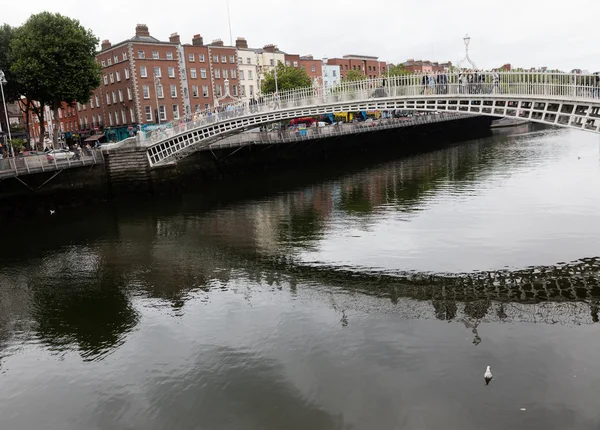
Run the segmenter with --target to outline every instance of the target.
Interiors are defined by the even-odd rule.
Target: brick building
[[[340,66],[340,72],[343,78],[345,78],[348,71],[351,70],[355,70],[360,72],[368,78],[375,78],[386,74],[386,62],[378,60],[378,57],[370,56],[350,55],[346,55],[341,58],[336,58],[328,59],[327,64]]]
[[[447,72],[452,66],[452,62],[441,63],[424,60],[418,60],[410,59],[403,63],[402,63],[405,69],[413,73],[428,73]]]

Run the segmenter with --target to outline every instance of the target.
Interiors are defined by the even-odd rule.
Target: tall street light
[[[0,88],[5,116],[8,135],[11,148],[12,148],[12,138],[10,129],[10,125],[8,115],[3,88],[6,83],[7,85],[7,81],[4,73],[1,69],[0,71]],[[13,157],[14,155],[14,148],[13,150]]]
[[[227,0],[227,9],[228,19],[230,38],[230,46],[233,46],[232,31],[231,22],[231,18],[230,9],[229,0]]]
[[[273,52],[274,74],[274,76],[276,91],[277,94],[278,92],[278,88],[277,69],[277,62],[275,59],[275,49]]]
[[[158,125],[161,125],[161,118],[159,104],[158,92],[158,88],[161,84],[160,78],[156,75],[154,79],[155,87],[155,93],[156,99],[157,113]],[[164,92],[163,95],[164,97]]]
[[[456,65],[460,68],[460,64],[466,61],[472,66],[472,69],[476,70],[477,68],[473,61],[470,59],[469,54],[469,46],[471,38],[470,38],[467,33],[463,39],[465,46],[465,51],[466,53],[465,58],[459,61],[460,62]]]

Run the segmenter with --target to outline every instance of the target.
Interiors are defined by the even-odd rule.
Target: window
[[[199,104],[195,104],[194,106],[194,110],[195,112],[199,112],[200,110],[200,106]]]
[[[110,80],[111,84],[114,83],[114,76],[113,72],[110,72]]]
[[[313,73],[316,72],[316,66],[313,65],[311,69]]]
[[[232,86],[233,96],[237,96],[238,94],[238,90],[237,85],[234,85]]]
[[[127,68],[124,69],[125,75],[125,79],[129,79],[130,77],[129,69]]]
[[[223,69],[223,77],[224,79],[228,79],[228,71],[227,69]]]
[[[270,59],[270,65],[273,66],[274,66],[274,59]]]
[[[219,57],[218,55],[214,55],[213,58],[213,62],[218,63],[219,61]]]
[[[103,120],[101,115],[99,113],[98,116],[98,124],[101,125],[103,124]]]
[[[161,99],[165,97],[164,96],[163,86],[159,84],[159,85],[156,86],[156,89],[157,97]]]
[[[77,108],[80,113],[81,110],[81,105],[78,101],[77,103]]]
[[[116,105],[117,101],[116,92],[114,91],[112,91],[112,97],[113,103],[115,103]]]
[[[113,126],[113,121],[112,112],[109,112],[109,125],[112,126]]]
[[[108,85],[108,78],[106,74],[105,73],[103,77],[104,85]]]
[[[229,61],[231,64],[235,64],[235,57],[234,55],[230,55],[229,57]]]
[[[244,71],[242,70],[240,70],[239,74],[240,80],[244,80]]]
[[[251,97],[254,96],[254,89],[253,85],[250,85],[249,88],[249,94]]]
[[[236,77],[236,71],[235,69],[231,69],[231,75],[230,75],[232,79],[235,79]]]
[[[106,93],[106,98],[107,104],[111,105],[110,104],[110,94],[108,93]]]
[[[215,69],[214,72],[215,78],[220,78],[220,69]]]
[[[180,119],[179,118],[179,106],[177,104],[173,104],[175,105],[172,105],[173,116],[174,120]]]
[[[119,62],[118,57],[116,54],[113,58],[115,64]]]
[[[207,73],[206,69],[200,69],[201,74],[201,78],[204,79],[208,78],[207,77]]]
[[[332,76],[335,77],[337,76],[337,71],[335,70],[332,71]]]
[[[118,89],[119,101],[119,102],[123,102],[124,101],[123,96],[123,91],[122,89]]]
[[[166,55],[166,59],[169,60],[173,60],[173,53],[171,52],[167,52]]]
[[[94,98],[90,99],[90,108],[93,109],[94,107],[94,99],[92,99]]]
[[[138,53],[138,58],[140,59],[144,59],[145,57],[145,52],[143,50],[139,50]]]
[[[130,112],[130,118],[132,123],[136,122],[135,119],[135,115],[134,110],[131,106],[129,110]]]
[[[251,59],[249,56],[247,59],[247,64],[251,64]]]
[[[248,73],[248,79],[251,80],[253,79],[253,75],[252,70],[249,70]]]
[[[106,67],[106,65],[105,60],[102,60],[101,63],[102,67]]]
[[[191,78],[195,79],[196,77],[197,79],[197,73],[195,68],[191,68],[190,71]]]
[[[205,62],[205,56],[203,54],[199,54],[198,56],[199,60],[199,62]]]
[[[146,66],[140,66],[140,75],[142,78],[146,78],[147,76],[147,71]]]
[[[208,87],[207,85],[203,85],[202,87],[203,97],[209,97],[209,92]]]
[[[176,98],[177,96],[177,86],[175,85],[170,85],[170,94],[172,98]]]
[[[115,72],[116,76],[116,81],[119,82],[121,81],[121,76],[120,71],[117,71]]]
[[[164,105],[160,105],[162,106],[159,106],[159,116],[161,120],[166,120],[166,110]]]
[[[291,64],[289,60],[286,60],[285,63],[285,65],[289,67],[290,65],[291,67]]]
[[[144,99],[148,99],[150,98],[150,94],[149,87],[148,85],[143,85],[142,87],[143,93],[143,97]]]
[[[192,87],[192,91],[193,97],[199,97],[199,89],[198,85],[193,85]]]
[[[217,97],[221,97],[222,95],[222,85],[216,85],[216,89]]]
[[[152,53],[152,57],[153,59],[157,59],[161,58],[159,56],[159,52],[157,51],[153,51]]]
[[[210,104],[206,103],[205,104],[205,109],[210,109]]]
[[[151,106],[145,106],[145,109],[146,121],[152,121],[152,117]]]
[[[226,63],[227,61],[227,57],[224,55],[221,56],[221,61],[222,63]]]
[[[96,106],[99,107],[100,107],[99,96],[97,95],[95,95]]]
[[[158,78],[162,77],[161,74],[161,68],[159,66],[155,66],[154,69],[154,76],[156,77],[160,77]]]
[[[63,115],[63,113],[62,115],[63,110],[64,109],[60,108],[59,107],[58,112],[59,119],[62,119]]]
[[[243,59],[242,57],[238,57],[238,64],[241,64],[239,65],[243,64]]]
[[[122,123],[125,124],[127,123],[126,113],[125,109],[122,109],[121,113],[122,119]]]
[[[240,94],[242,97],[246,95],[245,92],[245,86],[243,85],[240,86],[241,94]]]
[[[112,65],[112,61],[111,58],[108,58],[107,60],[107,64],[108,66]]]
[[[345,65],[345,70],[348,70],[348,65]]]
[[[128,100],[132,100],[132,92],[130,87],[127,88]]]
[[[170,78],[174,78],[175,76],[175,71],[174,67],[168,67],[168,75]]]
[[[188,56],[188,61],[190,62],[194,62],[195,60],[195,55],[192,53],[191,52]]]
[[[122,54],[122,60],[125,61],[127,60],[127,54],[128,53],[124,52]]]
[[[293,62],[293,67],[297,68],[298,66],[298,62],[296,61]]]

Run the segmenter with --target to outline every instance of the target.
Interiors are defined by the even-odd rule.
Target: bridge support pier
[[[146,148],[135,146],[127,146],[108,150],[104,153],[106,170],[109,182],[111,194],[115,195],[133,192],[152,192],[151,181],[150,168],[147,156]]]

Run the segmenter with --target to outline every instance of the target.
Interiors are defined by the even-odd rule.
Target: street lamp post
[[[4,72],[0,69],[0,88],[5,116],[7,130],[11,149],[12,147],[12,138],[10,129],[10,125],[8,115],[3,88],[4,86],[7,82]],[[12,149],[13,157],[14,155],[14,149]]]
[[[476,70],[477,68],[473,61],[470,59],[469,54],[469,46],[471,38],[470,38],[467,33],[463,39],[465,46],[465,58],[464,58],[458,62],[457,66],[460,68],[460,64],[466,61],[471,65],[473,70]]]
[[[275,52],[273,52],[274,73],[274,76],[276,93],[278,93],[278,86],[277,69],[277,63],[275,59]]]
[[[158,91],[158,87],[161,83],[160,78],[157,76],[156,75],[154,79],[155,87],[155,93],[156,99],[157,113],[158,125],[161,125],[161,118],[159,104]]]

